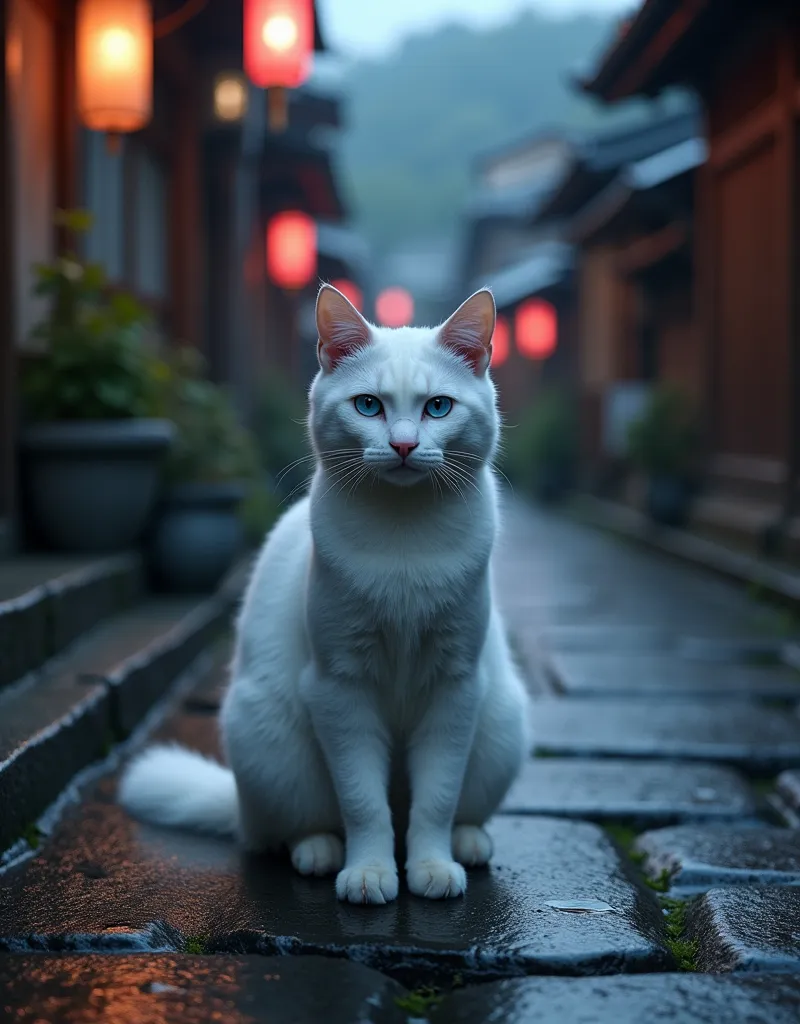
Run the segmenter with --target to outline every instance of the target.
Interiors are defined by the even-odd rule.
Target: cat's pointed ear
[[[369,344],[372,340],[369,325],[345,296],[329,284],[323,284],[318,294],[316,305],[316,320],[318,335],[318,360],[324,372],[331,372],[342,359]]]
[[[447,349],[468,362],[476,376],[484,374],[490,363],[492,351],[491,343],[495,326],[496,312],[494,299],[490,289],[481,289],[468,298],[439,329],[439,340]]]

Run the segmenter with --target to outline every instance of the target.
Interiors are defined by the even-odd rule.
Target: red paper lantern
[[[549,303],[540,299],[528,299],[517,308],[515,322],[516,346],[521,355],[532,360],[544,360],[551,356],[557,347],[558,335],[558,320],[555,308]]]
[[[496,319],[494,332],[492,340],[492,356],[490,365],[493,367],[498,367],[505,363],[508,357],[510,348],[510,327],[507,318],[499,314]]]
[[[311,68],[314,38],[313,0],[244,0],[243,21],[244,30],[243,55],[245,72],[254,85],[263,88],[297,88],[307,79]]]
[[[315,221],[305,213],[298,211],[284,211],[272,217],[267,228],[267,269],[269,276],[275,284],[286,289],[300,289],[309,283],[316,273],[317,263],[317,230]]]
[[[414,303],[411,294],[403,288],[397,287],[391,287],[381,291],[376,300],[376,314],[379,324],[389,327],[400,327],[409,325],[413,321],[414,313]]]
[[[363,294],[360,288],[354,283],[346,279],[338,279],[331,282],[332,286],[345,296],[359,312],[363,312]]]

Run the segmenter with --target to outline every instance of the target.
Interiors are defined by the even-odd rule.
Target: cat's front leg
[[[383,904],[396,899],[398,892],[398,876],[394,853],[394,835],[388,797],[390,758],[390,739],[368,691],[356,684],[331,678],[321,678],[314,669],[309,669],[302,680],[302,693],[307,705],[334,784],[344,825],[346,844],[345,866],[337,875],[336,890],[340,900],[362,904]]]
[[[480,698],[478,684],[471,679],[437,686],[425,716],[411,738],[408,753],[408,766],[411,788],[411,802],[407,840],[407,880],[410,891],[416,895],[436,899],[460,896],[465,892],[467,884],[464,868],[453,859],[452,844],[453,825],[476,727]]]

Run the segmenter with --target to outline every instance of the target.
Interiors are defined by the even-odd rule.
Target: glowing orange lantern
[[[274,216],[269,222],[267,230],[267,269],[270,277],[279,287],[295,290],[300,289],[307,285],[316,273],[317,263],[317,230],[315,221],[305,213],[298,211],[284,211]]]
[[[491,366],[498,367],[505,363],[508,357],[510,348],[510,327],[508,321],[504,316],[498,315],[496,319],[495,328],[492,340],[492,351]]]
[[[515,322],[516,346],[521,355],[531,360],[544,360],[551,356],[557,347],[558,333],[558,320],[555,308],[549,303],[540,299],[528,299],[517,308]]]
[[[149,122],[152,112],[153,21],[149,0],[79,0],[76,15],[76,76],[78,112],[84,124],[90,129],[115,135],[138,130]]]
[[[284,90],[302,85],[308,77],[311,69],[314,38],[314,23],[313,0],[244,0],[243,24],[244,34],[243,47],[245,72],[255,86],[269,90],[270,127],[281,130],[286,125],[286,104]]]
[[[345,296],[359,312],[363,312],[363,294],[360,288],[354,283],[346,279],[338,279],[331,282],[332,286]]]
[[[409,292],[399,287],[391,287],[381,291],[376,300],[376,315],[379,323],[384,326],[393,327],[400,327],[409,325],[413,321],[414,313],[414,304],[413,299]]]

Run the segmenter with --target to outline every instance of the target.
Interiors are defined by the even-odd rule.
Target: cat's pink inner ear
[[[494,331],[496,314],[495,303],[491,292],[487,289],[482,289],[468,298],[440,328],[439,340],[445,347],[468,363],[476,375],[482,375],[489,366],[492,350],[491,343]]]
[[[346,297],[336,289],[327,284],[322,286],[317,298],[316,309],[316,319],[318,335],[318,358],[323,371],[330,372],[344,358],[369,344],[372,340],[368,324]]]

